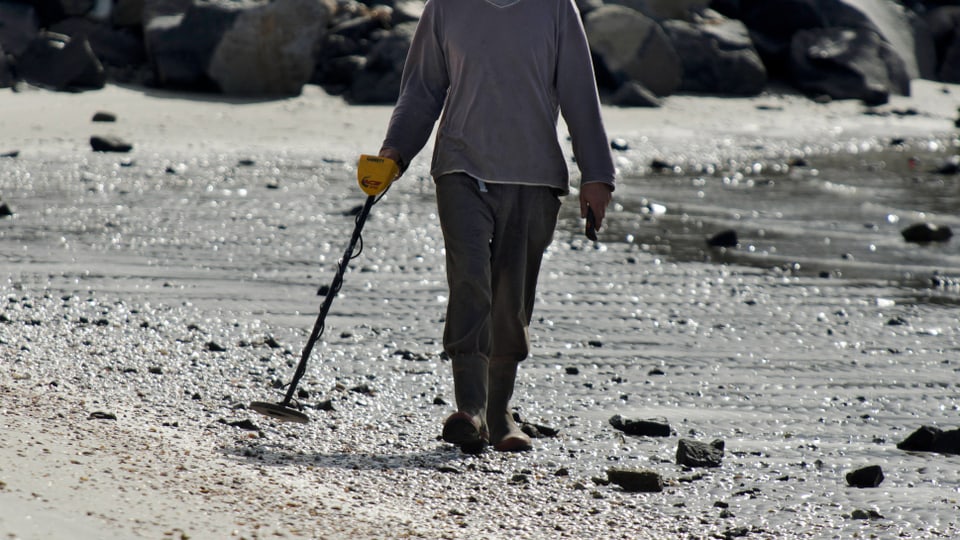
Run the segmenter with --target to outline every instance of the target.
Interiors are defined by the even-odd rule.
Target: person
[[[529,354],[529,329],[542,257],[553,236],[563,195],[569,193],[569,170],[557,134],[558,113],[562,114],[571,136],[573,153],[581,173],[579,198],[581,218],[592,212],[598,230],[602,225],[615,186],[615,172],[603,123],[590,52],[575,0],[428,0],[411,42],[401,79],[400,91],[379,155],[397,161],[402,171],[426,144],[439,117],[431,166],[443,238],[449,295],[442,344],[451,361],[457,411],[444,420],[442,438],[471,453],[489,444],[499,451],[522,451],[532,449],[531,439],[518,427],[509,409],[519,364]]]

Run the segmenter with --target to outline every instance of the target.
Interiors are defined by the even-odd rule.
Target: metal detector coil
[[[362,247],[361,231],[372,207],[383,195],[400,173],[398,163],[388,158],[366,155],[362,155],[358,163],[357,177],[360,187],[368,196],[360,212],[356,217],[355,226],[348,245],[337,266],[337,270],[322,304],[311,334],[303,349],[301,357],[283,400],[279,403],[253,402],[248,407],[259,413],[280,421],[303,423],[309,422],[309,416],[290,406],[297,387],[306,370],[306,366],[313,348],[324,330],[324,321],[342,285],[343,278],[350,260],[357,256],[353,253],[358,244]]]

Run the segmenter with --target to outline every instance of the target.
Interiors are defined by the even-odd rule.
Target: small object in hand
[[[585,229],[585,234],[588,239],[595,242],[599,240],[598,239],[596,229],[596,220],[592,208],[588,207],[587,209],[587,213]]]

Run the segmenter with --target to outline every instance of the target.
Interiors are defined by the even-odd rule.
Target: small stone
[[[689,439],[680,439],[676,454],[676,460],[677,464],[689,467],[720,467],[724,451],[724,441],[717,439],[709,444]]]
[[[228,350],[223,346],[214,341],[210,341],[205,344],[205,350],[212,352],[224,352]]]
[[[609,419],[609,423],[614,428],[630,435],[658,437],[669,437],[671,433],[671,429],[667,419],[662,417],[640,420],[635,420],[627,419],[618,414]]]
[[[349,389],[352,392],[366,395],[371,396],[375,395],[375,391],[367,384],[361,384],[356,386]]]
[[[7,151],[0,153],[0,158],[17,158],[19,155],[20,151],[18,150],[10,150],[12,151]]]
[[[133,145],[115,136],[92,136],[90,139],[90,143],[93,150],[99,152],[114,152],[123,153],[131,151],[133,149]]]
[[[335,410],[331,399],[328,399],[317,403],[315,406],[316,409],[326,411],[333,411]]]
[[[952,237],[952,230],[947,226],[940,226],[929,223],[918,223],[910,226],[902,230],[901,233],[906,242],[913,243],[945,242]]]
[[[619,151],[624,151],[629,149],[629,144],[625,139],[621,138],[613,138],[610,144],[612,149]]]
[[[571,366],[565,368],[565,373],[569,375],[578,375],[580,372],[578,368],[573,366]]]
[[[732,230],[727,230],[716,234],[707,239],[707,244],[712,247],[736,247],[739,243],[736,231]]]
[[[869,488],[878,487],[884,479],[882,468],[878,465],[873,465],[853,471],[847,474],[846,479],[849,486],[860,488]]]
[[[157,366],[153,366],[148,369],[149,373],[159,375],[163,373],[163,371],[161,367]]]
[[[874,510],[869,510],[855,509],[851,514],[851,519],[859,520],[876,519],[883,519],[883,516]]]
[[[116,414],[100,411],[96,411],[89,414],[89,419],[105,420],[117,420]]]
[[[229,422],[228,425],[249,431],[259,431],[259,427],[249,419],[245,419],[243,420]]]
[[[102,111],[97,111],[92,118],[92,122],[116,122],[117,116],[113,113]]]
[[[664,483],[660,474],[655,471],[636,469],[612,468],[607,471],[607,475],[610,482],[619,486],[626,492],[663,492]]]
[[[7,203],[3,202],[0,202],[0,217],[9,217],[14,215],[14,213]]]
[[[442,405],[447,405],[447,403],[442,397],[438,396],[436,396],[433,400],[433,404],[435,405],[444,406]]]

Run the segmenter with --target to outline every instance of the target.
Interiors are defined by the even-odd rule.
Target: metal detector
[[[325,319],[342,285],[343,277],[351,259],[355,258],[354,251],[358,244],[362,245],[361,231],[372,207],[385,193],[389,186],[401,174],[397,162],[387,158],[362,154],[358,163],[357,176],[360,187],[367,194],[367,198],[355,221],[355,227],[343,256],[338,262],[338,268],[328,290],[310,335],[301,353],[301,357],[283,400],[278,403],[255,401],[250,404],[249,408],[263,415],[282,421],[308,423],[309,417],[290,405],[299,382],[305,373],[310,354],[323,332]]]

